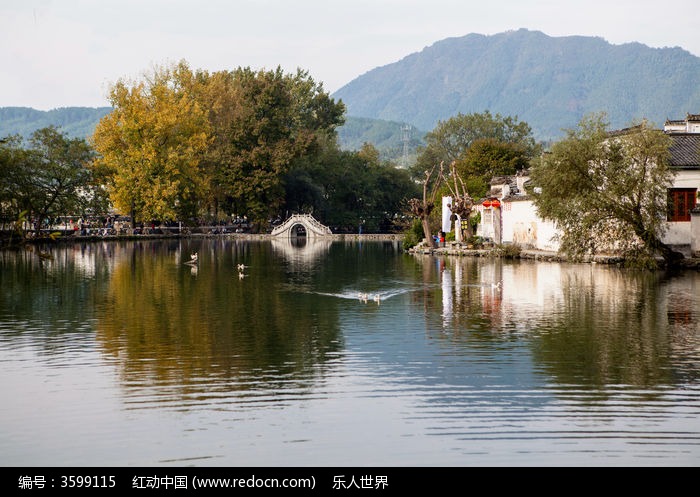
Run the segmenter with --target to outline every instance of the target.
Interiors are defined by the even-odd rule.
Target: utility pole
[[[401,127],[402,133],[402,137],[401,139],[403,143],[402,167],[405,168],[408,166],[408,146],[410,139],[410,135],[411,125],[405,125]]]

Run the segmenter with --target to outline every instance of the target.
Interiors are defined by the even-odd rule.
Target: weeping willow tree
[[[593,114],[583,118],[576,129],[567,131],[566,138],[554,144],[550,153],[544,154],[531,170],[531,180],[540,193],[534,194],[534,202],[541,217],[555,221],[560,229],[561,251],[575,260],[587,255],[610,252],[622,255],[630,265],[655,267],[658,254],[671,266],[683,256],[661,241],[666,226],[667,190],[672,184],[674,173],[669,165],[670,138],[661,130],[654,129],[644,120],[620,132],[608,132],[605,114]]]

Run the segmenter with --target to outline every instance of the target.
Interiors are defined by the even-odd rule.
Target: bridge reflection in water
[[[319,262],[328,253],[333,242],[333,238],[309,238],[303,236],[287,238],[281,237],[271,239],[272,248],[274,252],[282,255],[292,266],[307,267],[311,266]]]

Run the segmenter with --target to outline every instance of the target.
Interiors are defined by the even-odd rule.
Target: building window
[[[489,207],[488,209],[483,209],[482,214],[482,221],[481,219],[482,224],[491,226],[493,223],[493,218],[492,211]]]
[[[668,207],[667,220],[671,222],[679,222],[690,221],[690,211],[695,207],[697,199],[697,189],[693,188],[677,188],[668,190]]]

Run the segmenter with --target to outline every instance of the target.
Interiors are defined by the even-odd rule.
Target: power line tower
[[[405,125],[401,127],[402,134],[403,150],[402,163],[402,167],[406,168],[408,165],[408,147],[410,139],[410,135],[411,127],[410,125]]]

